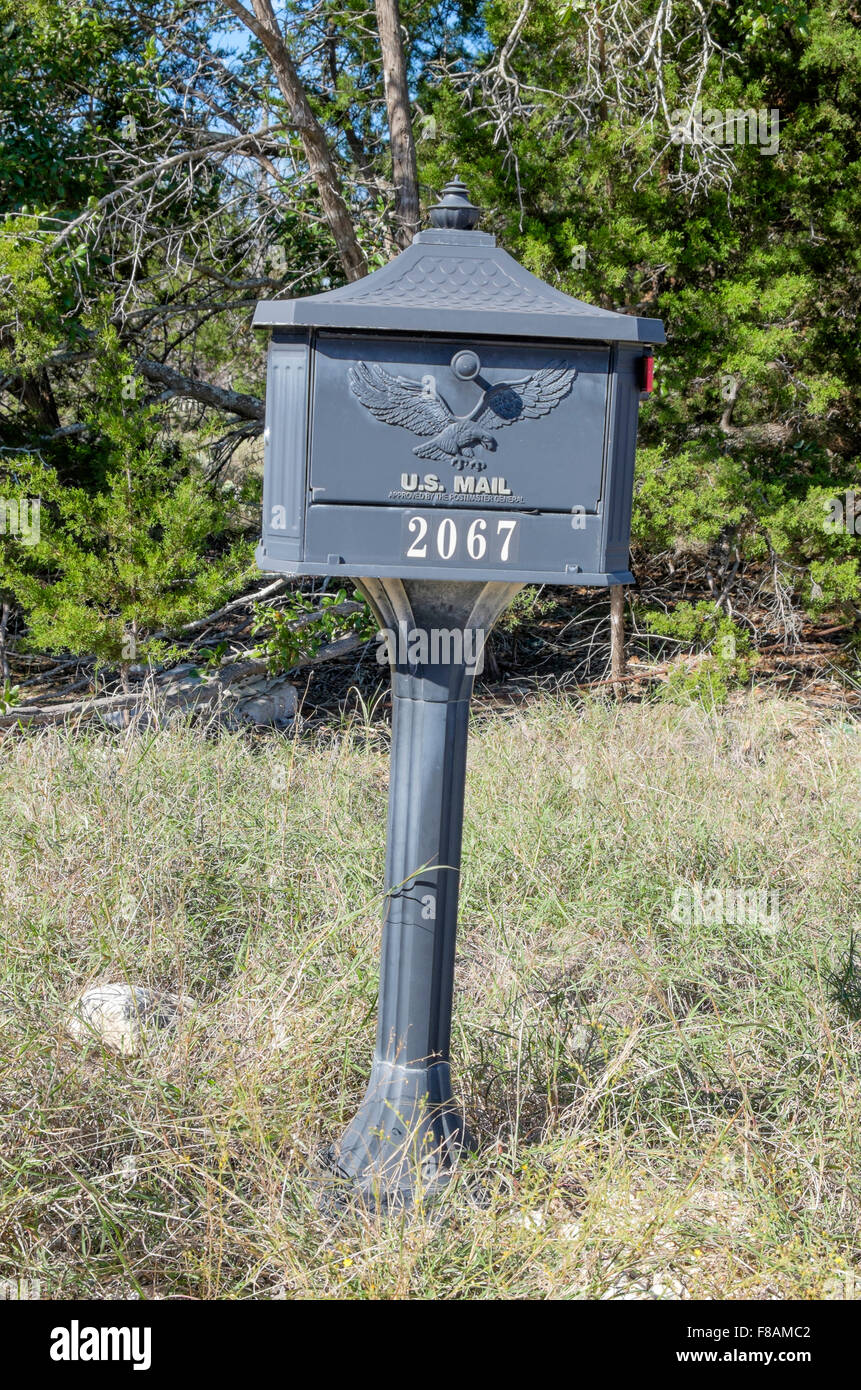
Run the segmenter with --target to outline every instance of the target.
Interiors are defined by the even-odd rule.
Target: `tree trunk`
[[[341,192],[339,175],[325,132],[313,112],[292,57],[281,35],[270,0],[252,0],[253,14],[238,0],[223,0],[223,4],[258,38],[269,56],[279,88],[287,104],[291,121],[300,137],[310,172],[316,184],[325,218],[334,238],[343,270],[349,281],[359,280],[367,273],[367,262],[358,241],[350,212]]]
[[[59,428],[60,420],[48,372],[42,365],[28,374],[6,376],[0,379],[0,390],[7,391],[16,397],[42,432],[49,433]],[[14,359],[14,336],[7,330],[1,330],[0,335],[0,344]]]
[[[623,694],[623,684],[626,670],[625,661],[625,642],[624,619],[625,590],[623,585],[611,585],[610,590],[611,663],[611,676],[614,686],[614,692],[617,699],[621,699]]]
[[[39,367],[31,374],[24,377],[20,397],[22,403],[28,410],[43,431],[48,432],[58,428],[60,424],[60,420],[48,373],[44,367]]]
[[[395,193],[396,239],[402,249],[410,244],[419,225],[419,203],[416,152],[411,119],[405,50],[401,30],[398,0],[375,0],[390,140]]]

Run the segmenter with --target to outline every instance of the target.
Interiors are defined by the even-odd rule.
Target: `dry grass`
[[[2,933],[0,1105],[0,1274],[42,1279],[43,1296],[257,1298],[813,1297],[851,1293],[859,1242],[858,1110],[861,1069],[861,970],[853,950],[858,888],[859,725],[844,718],[822,723],[797,705],[745,696],[720,713],[670,707],[584,705],[547,698],[505,714],[478,714],[471,748],[455,1035],[455,1071],[479,1149],[434,1211],[408,1219],[350,1218],[334,1229],[315,1208],[308,1161],[342,1127],[361,1096],[373,1039],[387,757],[386,732],[357,718],[311,736],[211,735],[188,727],[134,736],[46,733],[3,741],[0,763],[0,911]],[[122,978],[194,995],[204,1007],[138,1059],[81,1049],[59,1029],[66,1003],[88,983]],[[692,882],[779,891],[780,927],[674,924],[672,891]],[[486,1206],[469,1199],[474,1174],[490,1193]]]

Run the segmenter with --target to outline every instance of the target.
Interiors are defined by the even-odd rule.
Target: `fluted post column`
[[[360,584],[388,638],[393,695],[393,716],[384,909],[376,1048],[369,1084],[358,1113],[330,1154],[331,1167],[372,1206],[386,1208],[409,1206],[420,1193],[429,1197],[449,1179],[459,1151],[468,1144],[467,1132],[453,1099],[450,1072],[450,1042],[469,706],[474,679],[490,628],[520,588],[520,584],[430,581],[364,580]]]

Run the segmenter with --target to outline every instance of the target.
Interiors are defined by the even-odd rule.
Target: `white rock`
[[[99,712],[99,717],[102,723],[113,730],[123,732],[129,729],[140,730],[147,730],[154,726],[156,721],[152,712],[148,707],[141,703],[132,707],[115,710],[103,710]]]
[[[573,1027],[569,1035],[569,1043],[573,1051],[585,1052],[593,1041],[599,1038],[598,1031],[590,1025],[579,1024]]]
[[[235,711],[237,717],[260,725],[287,722],[294,717],[298,703],[298,693],[296,687],[286,680],[273,680],[266,684],[258,696],[238,702]]]
[[[520,1226],[528,1230],[538,1230],[542,1229],[545,1223],[545,1212],[540,1209],[531,1209],[519,1214],[515,1219],[515,1225]]]
[[[140,986],[131,986],[124,983],[112,983],[87,989],[74,1004],[65,1021],[66,1030],[80,1043],[95,1042],[128,1056],[135,1055],[140,1049],[147,1030],[171,1027],[182,1015],[194,1009],[195,1001],[189,996],[154,991]]]

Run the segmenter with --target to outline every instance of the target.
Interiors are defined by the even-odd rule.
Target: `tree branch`
[[[135,364],[137,370],[149,380],[168,387],[174,395],[188,397],[219,409],[227,410],[247,420],[264,421],[264,404],[260,399],[215,386],[205,381],[184,376],[164,364],[140,357]]]
[[[311,174],[316,183],[325,219],[334,238],[345,275],[350,282],[360,279],[367,273],[367,262],[358,241],[350,212],[340,190],[340,179],[325,132],[314,114],[290,52],[280,33],[270,0],[252,0],[253,14],[238,0],[221,0],[222,4],[260,41],[270,58],[279,88],[287,104],[292,125],[300,137]]]

